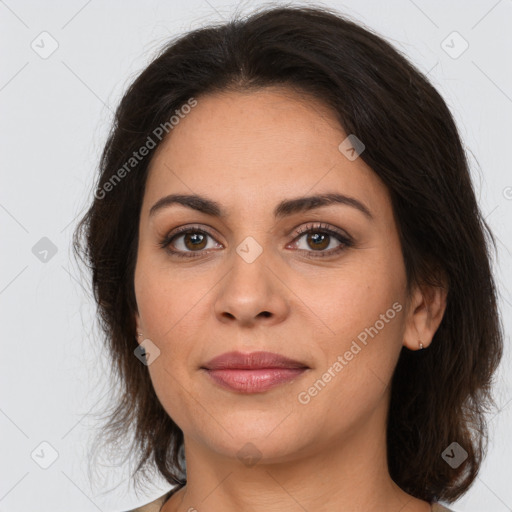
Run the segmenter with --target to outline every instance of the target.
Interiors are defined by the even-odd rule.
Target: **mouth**
[[[201,367],[215,383],[224,388],[243,393],[254,393],[263,392],[285,383],[293,380],[310,368],[303,363],[271,352],[256,352],[245,354],[238,352],[229,352],[216,357]]]

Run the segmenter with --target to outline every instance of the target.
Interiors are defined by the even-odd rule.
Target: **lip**
[[[248,370],[286,368],[290,369],[305,368],[309,368],[304,363],[291,359],[276,353],[261,351],[248,353],[244,353],[237,351],[227,352],[216,357],[206,363],[203,367],[209,370],[216,370],[231,369]]]
[[[243,354],[235,351],[222,354],[212,359],[202,367],[215,382],[225,388],[243,393],[252,393],[263,392],[294,379],[310,368],[305,364],[278,354],[264,351]]]

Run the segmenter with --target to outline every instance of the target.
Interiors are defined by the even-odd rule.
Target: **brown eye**
[[[322,250],[328,247],[330,240],[330,235],[323,233],[313,233],[315,234],[308,233],[306,239],[309,246],[315,250]]]
[[[322,225],[309,225],[298,231],[299,235],[293,243],[294,249],[300,250],[307,257],[325,257],[334,255],[344,250],[349,247],[353,246],[353,243],[349,236],[333,230]]]
[[[209,233],[201,229],[192,227],[185,227],[170,233],[165,239],[160,242],[160,246],[173,255],[187,257],[191,257],[200,256],[204,253],[208,252],[207,249],[216,248],[222,248],[221,244],[217,243]],[[215,242],[208,247],[209,238]]]
[[[183,239],[185,247],[190,250],[203,249],[205,248],[207,236],[205,234],[196,232],[190,232],[180,236],[184,236],[184,239]]]

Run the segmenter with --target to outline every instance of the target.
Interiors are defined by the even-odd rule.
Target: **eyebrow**
[[[298,213],[308,211],[333,204],[339,204],[352,207],[363,213],[368,219],[373,220],[373,216],[368,208],[358,200],[352,197],[337,193],[327,193],[323,194],[295,198],[281,201],[274,209],[274,217],[278,219]],[[174,204],[178,204],[214,217],[225,218],[227,215],[218,202],[199,195],[172,194],[161,198],[152,206],[149,212],[149,216],[153,215],[157,212]]]

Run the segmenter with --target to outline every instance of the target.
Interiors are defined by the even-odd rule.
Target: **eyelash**
[[[301,238],[304,234],[315,233],[320,233],[335,237],[341,244],[337,248],[326,251],[305,251],[305,256],[311,258],[316,258],[329,257],[339,253],[348,248],[353,246],[353,241],[347,236],[337,231],[332,230],[325,225],[319,224],[309,224],[296,230],[294,242]],[[169,247],[174,240],[180,236],[191,233],[195,234],[199,233],[207,235],[214,238],[212,234],[201,228],[193,226],[185,226],[176,229],[159,242],[161,248],[178,257],[191,258],[199,257],[207,251],[178,251],[174,250]],[[314,253],[314,256],[309,253]]]

